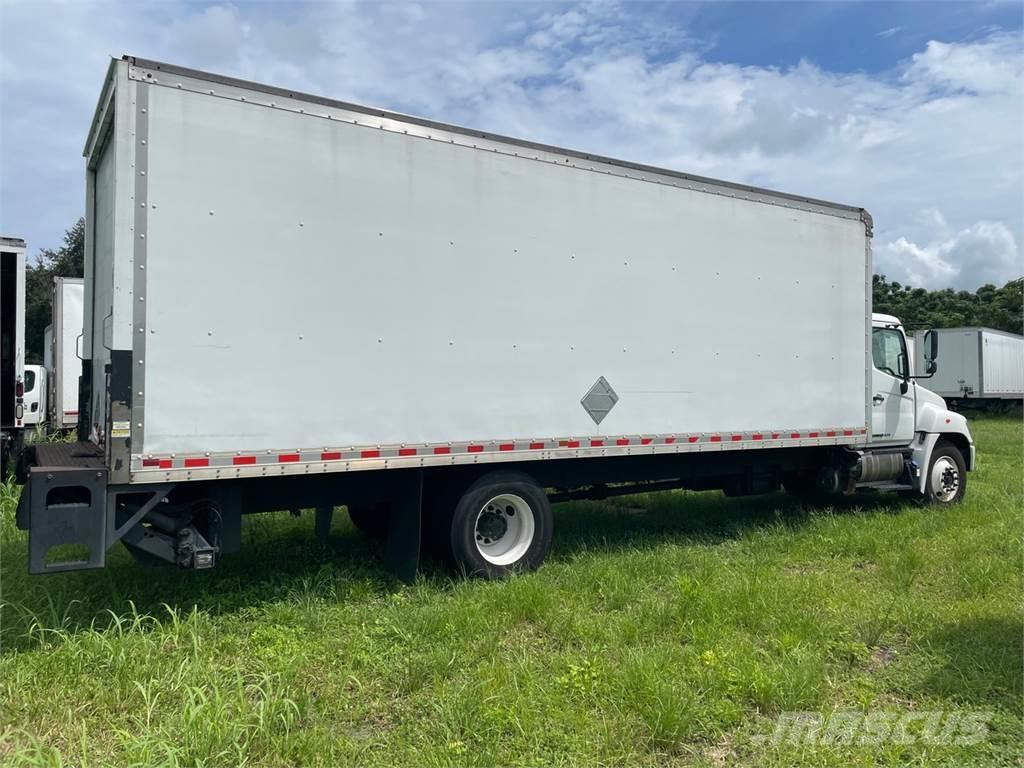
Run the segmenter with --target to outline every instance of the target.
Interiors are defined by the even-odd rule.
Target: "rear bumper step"
[[[35,574],[103,567],[107,548],[107,473],[105,469],[53,466],[33,468],[22,491],[17,512],[18,526],[29,531],[29,572]]]

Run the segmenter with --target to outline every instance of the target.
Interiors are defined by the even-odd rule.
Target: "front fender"
[[[919,406],[917,417],[917,431],[929,433],[959,433],[966,437],[969,443],[973,443],[966,419],[960,414],[956,413],[932,403],[924,403]]]
[[[920,469],[919,475],[916,479],[918,492],[924,493],[928,467],[930,466],[931,456],[937,442],[943,437],[952,438],[962,450],[967,471],[974,471],[976,462],[974,444],[966,419],[961,415],[929,403],[924,403],[919,410],[917,421],[917,434],[912,445],[912,458]]]

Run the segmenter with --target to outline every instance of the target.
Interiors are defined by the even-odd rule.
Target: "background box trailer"
[[[25,308],[25,285],[26,247],[24,239],[9,237],[0,237],[0,473],[6,479],[10,457],[17,452],[23,438],[24,420]]]
[[[44,429],[54,432],[66,432],[78,427],[78,401],[81,361],[79,346],[82,337],[84,286],[82,278],[55,277],[52,293],[51,312],[52,321],[44,330],[43,365],[24,365],[24,424],[27,428]]]
[[[928,384],[931,390],[944,397],[956,400],[1024,399],[1024,336],[982,327],[936,329],[942,364]],[[915,336],[922,338],[925,332],[920,330]]]
[[[213,553],[237,547],[240,512],[317,506],[322,529],[334,505],[345,503],[360,527],[387,529],[393,562],[413,563],[421,539],[441,538],[440,548],[468,570],[496,575],[543,560],[551,535],[549,497],[624,492],[641,482],[743,493],[777,488],[782,475],[830,469],[836,481],[856,463],[860,480],[883,479],[857,452],[880,434],[907,489],[915,406],[873,407],[870,216],[856,208],[589,155],[128,57],[112,63],[85,149],[88,179],[82,435],[74,457],[40,446],[31,478],[57,465],[102,525],[76,522],[89,555],[71,567],[98,566],[113,542],[194,567],[213,565]],[[44,571],[61,515],[40,499],[55,487],[34,479],[21,518],[35,535],[30,567]]]
[[[49,383],[47,408],[49,427],[54,430],[68,430],[77,428],[79,412],[79,381],[81,373],[80,345],[83,333],[84,295],[84,280],[79,278],[54,277],[52,313],[50,363],[47,367]]]

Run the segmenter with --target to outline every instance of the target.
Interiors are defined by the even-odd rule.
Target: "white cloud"
[[[895,26],[880,31],[876,33],[876,36],[884,38],[890,37],[903,30],[903,26]]]
[[[890,72],[879,75],[829,72],[808,61],[786,69],[711,61],[706,41],[694,40],[685,28],[610,1],[557,7],[522,3],[401,5],[354,2],[343,3],[214,5],[9,2],[0,4],[3,27],[20,31],[0,49],[0,165],[0,226],[9,233],[26,233],[34,246],[51,245],[82,208],[81,146],[109,54],[128,52],[537,140],[863,206],[875,215],[877,270],[916,284],[972,286],[1019,276],[1024,155],[1021,39],[995,30],[972,42],[932,41]]]
[[[930,41],[923,52],[913,55],[911,65],[906,69],[905,78],[909,81],[922,82],[936,87],[957,90],[961,89],[983,93],[1019,91],[1021,80],[1020,46],[999,35],[987,41],[964,44],[955,44]],[[1017,55],[1003,56],[1014,49]]]
[[[1001,284],[1007,280],[1007,275],[1020,275],[1024,272],[1015,238],[1007,226],[1000,222],[980,221],[971,226],[942,239],[920,246],[902,236],[877,248],[876,260],[890,279],[907,284],[929,287],[951,287],[960,289],[973,290],[985,283]],[[939,213],[940,227],[946,226]],[[892,266],[892,271],[885,271],[884,265]]]

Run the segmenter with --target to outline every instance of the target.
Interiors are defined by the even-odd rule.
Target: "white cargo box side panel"
[[[472,148],[154,85],[149,94],[144,446],[134,443],[133,453],[203,452],[578,435],[865,426],[868,271],[865,226],[860,220],[710,194]],[[621,398],[598,430],[579,401],[601,375]]]
[[[60,298],[55,319],[60,329],[59,335],[56,339],[55,359],[59,361],[59,367],[53,377],[56,400],[54,406],[54,417],[57,424],[66,427],[75,426],[78,418],[78,402],[79,380],[81,373],[81,360],[79,356],[83,323],[83,306],[84,292],[82,279],[64,278],[59,280]]]
[[[957,329],[936,329],[938,344],[937,372],[929,379],[923,380],[922,384],[931,391],[943,397],[979,396],[981,384],[980,375],[979,340],[978,330],[974,328],[959,328]],[[923,359],[925,346],[923,342],[924,332],[918,332],[916,336],[918,340],[918,369],[922,371],[926,368]]]
[[[131,350],[133,346],[132,326],[133,300],[132,294],[134,233],[133,229],[135,172],[134,159],[135,83],[129,79],[127,62],[114,60],[110,68],[87,141],[85,152],[87,169],[86,210],[86,243],[85,266],[89,293],[84,298],[81,356],[92,361],[91,403],[90,408],[92,425],[100,432],[105,431],[108,407],[106,386],[107,368],[113,350]]]
[[[999,398],[1024,398],[1024,337],[983,329],[981,333],[982,343],[982,384],[983,390],[981,396]]]
[[[110,361],[114,311],[113,276],[116,238],[115,217],[117,206],[115,183],[116,149],[112,139],[101,148],[94,174],[94,211],[92,221],[92,235],[93,251],[91,284],[91,346],[89,355],[92,360],[92,397],[91,412],[93,424],[103,428],[106,411],[106,366]]]

